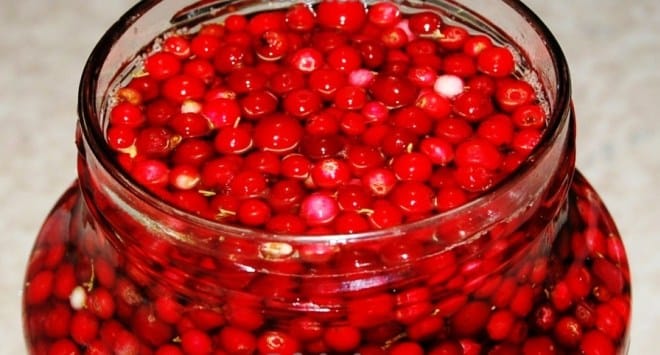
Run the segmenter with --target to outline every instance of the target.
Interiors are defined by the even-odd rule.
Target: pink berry
[[[314,193],[307,196],[301,203],[300,212],[301,217],[305,220],[308,225],[315,226],[327,224],[333,221],[339,212],[339,207],[336,200],[332,197],[324,193]]]

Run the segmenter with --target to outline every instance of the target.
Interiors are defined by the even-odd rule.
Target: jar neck
[[[82,128],[79,143],[81,160],[79,174],[88,204],[107,225],[122,237],[124,244],[140,243],[140,235],[147,234],[164,242],[222,258],[234,258],[233,253],[224,253],[219,245],[228,241],[253,243],[258,252],[253,255],[246,253],[245,258],[289,258],[300,254],[298,248],[321,245],[325,246],[395,241],[403,236],[428,235],[438,243],[429,253],[439,252],[485,233],[496,226],[504,224],[511,230],[526,222],[526,217],[540,208],[548,209],[549,215],[556,214],[564,201],[574,168],[574,142],[573,119],[570,103],[570,80],[563,54],[547,29],[531,12],[518,2],[505,1],[490,5],[471,0],[462,5],[441,1],[434,2],[445,11],[465,11],[464,21],[500,40],[515,43],[519,54],[544,91],[550,112],[549,128],[541,143],[531,155],[514,173],[485,195],[459,208],[413,223],[374,232],[349,235],[307,236],[274,235],[263,232],[228,226],[198,217],[174,208],[133,183],[112,158],[103,141],[105,120],[104,115],[110,94],[135,68],[136,54],[155,36],[170,29],[173,24],[162,19],[180,18],[181,12],[167,12],[182,7],[172,0],[138,5],[109,30],[92,54],[84,72],[81,85],[79,107]],[[186,23],[208,19],[208,13],[197,12],[198,18],[186,17]],[[503,19],[498,27],[485,20],[489,18]]]

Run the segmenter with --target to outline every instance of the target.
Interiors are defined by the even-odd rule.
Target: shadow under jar
[[[288,2],[235,1],[231,2],[203,1],[181,9],[181,1],[143,1],[127,12],[103,37],[86,64],[80,88],[78,141],[78,180],[62,196],[43,225],[28,264],[24,294],[24,325],[26,344],[31,354],[281,354],[306,353],[413,354],[626,354],[630,311],[630,281],[625,251],[613,221],[590,184],[574,169],[574,118],[571,105],[568,68],[558,44],[540,20],[518,1],[439,1],[399,3],[402,14],[431,10],[441,14],[444,22],[466,27],[512,49],[518,57],[517,75],[535,84],[548,114],[547,128],[540,142],[517,169],[491,189],[466,204],[423,219],[380,230],[350,234],[308,235],[281,235],[223,224],[174,207],[138,184],[122,170],[105,142],[109,110],[113,107],[117,90],[141,72],[144,50],[151,48],[167,33],[193,33],[205,22],[221,22],[232,13],[250,14],[293,5]]]

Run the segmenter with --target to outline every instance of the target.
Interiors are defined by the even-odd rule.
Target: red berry
[[[202,98],[205,93],[205,86],[202,80],[194,76],[183,74],[176,75],[169,78],[163,83],[162,94],[168,99],[177,103],[181,103],[186,100],[196,100]]]
[[[426,185],[422,183],[414,181],[407,181],[397,184],[391,193],[391,201],[402,210],[405,214],[421,214],[430,212],[434,208],[435,198],[433,190]]]
[[[454,160],[458,166],[470,166],[470,165],[483,167],[489,170],[495,170],[502,164],[502,155],[495,145],[483,139],[474,138],[461,143],[456,147]]]
[[[345,184],[350,180],[350,167],[344,161],[332,158],[324,159],[318,162],[312,167],[310,176],[315,185],[322,188],[335,188]]]
[[[316,10],[319,24],[323,27],[330,29],[334,29],[346,32],[354,32],[360,29],[364,24],[366,20],[366,11],[363,3],[356,1],[324,1],[319,3]]]
[[[313,11],[305,4],[296,4],[288,8],[285,15],[285,21],[288,27],[293,30],[302,32],[309,31],[314,27],[315,23],[315,15]]]
[[[370,88],[370,91],[374,98],[382,102],[387,106],[391,108],[394,108],[408,105],[415,101],[417,94],[417,90],[414,85],[413,85],[405,79],[393,76],[377,76]]]
[[[494,77],[503,77],[512,74],[515,68],[515,58],[508,48],[494,46],[486,48],[479,52],[477,59],[477,66],[480,71]]]
[[[147,57],[144,64],[146,72],[152,77],[157,80],[162,80],[170,78],[179,73],[181,68],[181,61],[175,54],[168,52],[155,52]]]
[[[333,221],[339,212],[339,206],[336,200],[327,194],[318,192],[319,193],[313,193],[305,197],[301,204],[300,211],[300,215],[308,225],[315,226],[327,224]]]
[[[389,2],[379,2],[372,5],[368,8],[368,18],[369,22],[382,27],[389,27],[397,23],[401,17],[400,11],[397,5]]]
[[[255,127],[253,133],[253,139],[256,146],[262,149],[279,153],[291,151],[298,146],[303,134],[303,130],[298,120],[288,116],[280,115],[274,115],[268,117],[262,118]]]
[[[144,123],[146,119],[140,107],[134,104],[127,102],[121,102],[114,106],[111,110],[109,123],[114,126],[124,126],[130,128],[135,128],[140,126]]]
[[[439,15],[433,12],[427,11],[423,11],[414,14],[410,16],[409,21],[409,27],[412,33],[417,35],[421,35],[430,34],[438,30],[441,24],[441,20]]]
[[[323,339],[324,341],[330,349],[340,352],[348,352],[354,350],[359,346],[361,339],[360,331],[354,327],[346,325],[346,326],[339,325],[327,328],[323,335]]]
[[[198,330],[192,329],[187,331],[181,335],[181,346],[185,353],[190,354],[210,354],[212,349],[212,339],[205,333]]]

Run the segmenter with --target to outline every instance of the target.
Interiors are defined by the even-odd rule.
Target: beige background
[[[602,196],[614,216],[625,239],[632,265],[634,281],[634,302],[631,354],[655,354],[660,333],[660,307],[657,300],[660,293],[660,237],[655,228],[660,227],[659,199],[660,145],[660,4],[657,0],[639,0],[632,2],[616,0],[525,0],[555,32],[564,49],[572,70],[575,104],[578,115],[578,165]],[[37,230],[52,204],[75,177],[75,155],[73,139],[78,78],[87,55],[106,28],[135,1],[123,0],[27,0],[17,1],[1,0],[0,5],[0,323],[0,354],[23,354],[20,305],[21,286],[24,266]]]

